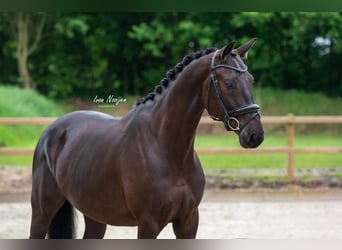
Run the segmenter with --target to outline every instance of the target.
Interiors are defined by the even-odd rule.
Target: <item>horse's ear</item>
[[[233,41],[231,42],[224,48],[222,53],[221,54],[221,60],[223,60],[232,50],[234,46],[235,42],[236,41]]]
[[[242,59],[247,59],[248,51],[254,44],[256,42],[256,38],[251,39],[250,41],[236,49],[238,52],[238,53]]]

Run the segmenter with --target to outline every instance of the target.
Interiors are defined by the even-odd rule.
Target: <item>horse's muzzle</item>
[[[241,146],[245,148],[255,148],[257,147],[263,142],[264,138],[264,134],[263,130],[259,131],[252,129],[251,130],[242,132],[239,137],[240,143]]]

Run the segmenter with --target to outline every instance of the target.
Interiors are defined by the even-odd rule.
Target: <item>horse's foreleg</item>
[[[188,215],[178,219],[173,222],[173,230],[175,234],[177,239],[193,239],[196,237],[199,220],[198,208],[194,210],[194,211],[188,214]]]
[[[154,217],[146,217],[138,221],[138,239],[156,239],[159,234],[161,230],[158,227],[158,225]]]
[[[106,227],[107,225],[100,222],[95,221],[84,215],[85,223],[85,230],[83,238],[86,239],[102,239],[104,236],[106,231]]]

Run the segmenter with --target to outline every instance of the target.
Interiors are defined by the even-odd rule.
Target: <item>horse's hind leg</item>
[[[31,202],[32,212],[30,234],[30,238],[45,238],[48,231],[51,223],[55,215],[65,202],[65,198],[59,193],[57,185],[51,173],[48,168],[45,164],[37,165],[39,164],[34,164],[34,169],[32,179],[32,185]]]
[[[93,220],[90,218],[84,215],[85,223],[85,230],[83,238],[86,239],[102,239],[104,236],[106,231],[106,227],[107,225]]]

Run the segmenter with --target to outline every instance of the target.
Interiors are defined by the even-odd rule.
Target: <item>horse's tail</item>
[[[74,238],[75,234],[75,211],[71,204],[67,201],[66,201],[59,210],[51,222],[48,234],[48,238],[53,239],[70,239]]]

